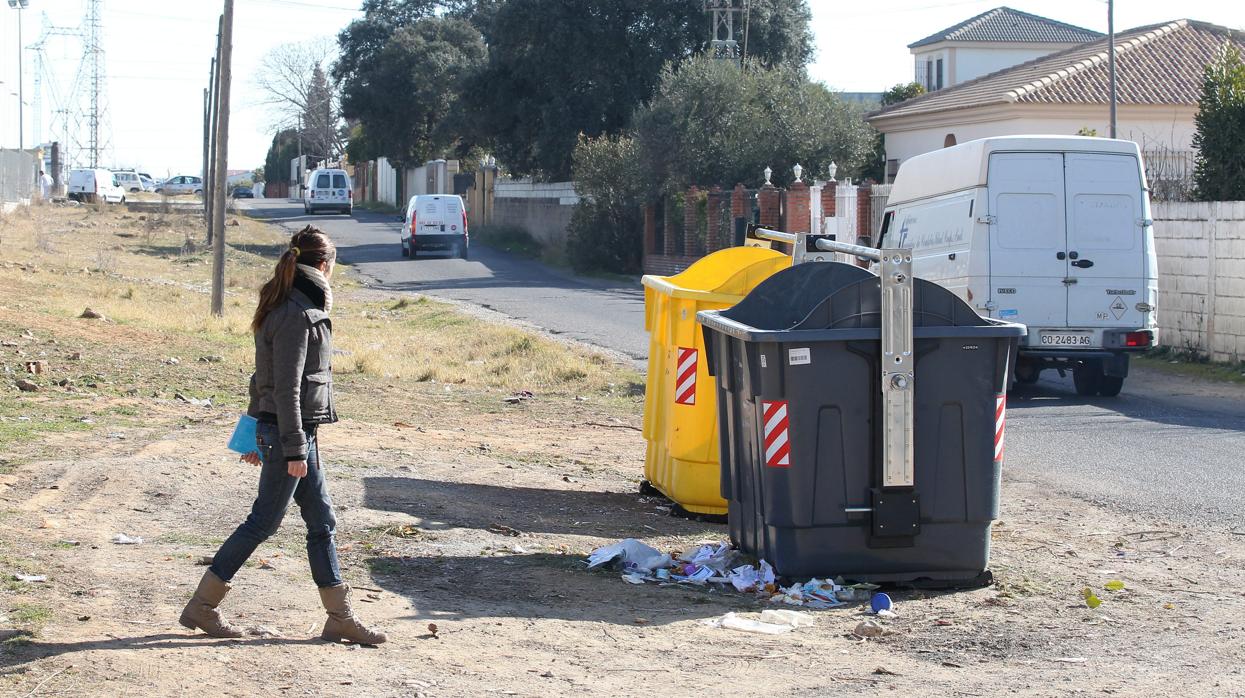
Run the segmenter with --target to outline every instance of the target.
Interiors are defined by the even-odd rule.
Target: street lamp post
[[[17,44],[18,58],[18,100],[19,122],[19,149],[24,149],[24,99],[23,88],[24,80],[22,62],[22,11],[29,6],[29,0],[8,0],[8,5],[12,8],[18,10],[18,40]]]

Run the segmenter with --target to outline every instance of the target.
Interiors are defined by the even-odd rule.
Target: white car
[[[1117,396],[1128,373],[1130,355],[1150,349],[1157,341],[1157,271],[1150,206],[1140,148],[1131,141],[1069,136],[1012,136],[977,140],[914,157],[901,165],[886,205],[878,247],[912,248],[914,275],[951,289],[983,315],[1028,326],[1028,335],[1021,340],[1014,376],[1019,383],[1034,383],[1044,369],[1072,370],[1078,395]]]
[[[105,169],[72,169],[69,173],[67,188],[67,197],[72,200],[89,203],[100,201],[107,203],[124,203],[126,199],[126,192],[116,180],[113,173]]]
[[[421,251],[433,250],[450,252],[452,256],[468,259],[469,253],[469,236],[465,207],[460,195],[416,195],[409,200],[401,233],[401,246],[403,256],[415,259]]]
[[[323,210],[331,210],[350,215],[352,211],[353,191],[349,175],[343,169],[316,169],[311,172],[307,180],[307,185],[304,189],[304,213],[310,215]]]
[[[175,176],[166,180],[156,188],[156,192],[168,195],[190,194],[201,195],[204,187],[202,178],[195,176]]]

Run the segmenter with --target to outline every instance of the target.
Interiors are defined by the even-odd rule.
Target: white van
[[[352,212],[353,190],[348,174],[343,169],[316,169],[311,172],[304,188],[304,212],[309,215],[321,210],[334,210],[348,215]]]
[[[947,286],[984,316],[1028,325],[1013,374],[1019,383],[1035,383],[1043,369],[1072,370],[1078,394],[1117,396],[1128,372],[1130,354],[1148,349],[1156,343],[1157,269],[1147,185],[1139,147],[1131,141],[1067,136],[1014,136],[976,140],[912,158],[901,165],[889,196],[877,245],[881,247],[910,247],[914,253],[913,275]]]
[[[124,203],[126,199],[126,192],[117,182],[113,173],[105,169],[72,169],[69,173],[67,188],[67,198],[86,203],[101,201],[108,203]]]
[[[114,178],[121,187],[127,191],[133,193],[144,191],[144,185],[141,178],[137,172],[124,170],[114,170],[112,173]]]
[[[453,255],[467,260],[469,253],[469,238],[467,218],[463,201],[459,195],[416,195],[409,200],[401,233],[402,255],[415,259],[419,252],[429,250],[448,251]]]

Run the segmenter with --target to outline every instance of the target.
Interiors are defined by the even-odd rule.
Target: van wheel
[[[460,244],[457,249],[457,256],[462,259],[465,260],[469,259],[469,247],[465,244]]]
[[[406,258],[410,258],[410,251],[405,243],[401,243],[401,251],[402,257]]]
[[[1121,391],[1124,381],[1124,377],[1120,376],[1109,376],[1103,375],[1099,389],[1099,394],[1106,397],[1117,397]]]
[[[1104,377],[1100,363],[1096,361],[1087,361],[1074,369],[1074,383],[1077,394],[1083,396],[1096,396],[1102,388]]]

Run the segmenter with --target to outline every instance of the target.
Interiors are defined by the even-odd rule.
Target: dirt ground
[[[851,634],[865,613],[859,605],[814,612],[815,624],[778,637],[753,635],[701,623],[730,611],[753,614],[771,606],[734,591],[626,584],[615,571],[586,569],[584,556],[599,545],[632,536],[669,552],[726,538],[725,526],[670,517],[660,500],[638,495],[645,446],[638,429],[643,400],[622,387],[580,395],[572,385],[509,404],[506,386],[435,382],[350,374],[340,384],[343,422],[322,430],[322,449],[338,514],[343,573],[356,588],[359,614],[390,632],[390,642],[377,648],[332,645],[316,640],[324,616],[308,572],[297,511],[239,574],[222,611],[257,633],[237,641],[212,640],[183,630],[175,620],[203,570],[199,565],[246,515],[257,473],[224,450],[250,368],[194,359],[237,349],[230,338],[74,318],[31,297],[29,271],[9,259],[0,278],[0,539],[0,692],[8,696],[105,695],[515,696],[705,694],[786,696],[875,694],[957,696],[1108,694],[1245,695],[1245,537],[1120,514],[1007,475],[993,540],[991,588],[954,592],[893,591],[898,616],[884,622],[892,633],[865,641]],[[16,390],[25,360],[48,360],[38,393]],[[192,405],[173,396],[178,388],[219,395],[211,407]],[[343,312],[370,299],[346,290],[338,301]],[[140,290],[176,271],[151,268]],[[138,546],[111,543],[118,532],[145,538]],[[1103,602],[1091,610],[1082,593],[1088,586]],[[47,582],[17,582],[15,574],[47,575]],[[0,227],[0,239],[12,246],[14,231]],[[1103,588],[1111,579],[1125,582],[1121,592]]]

